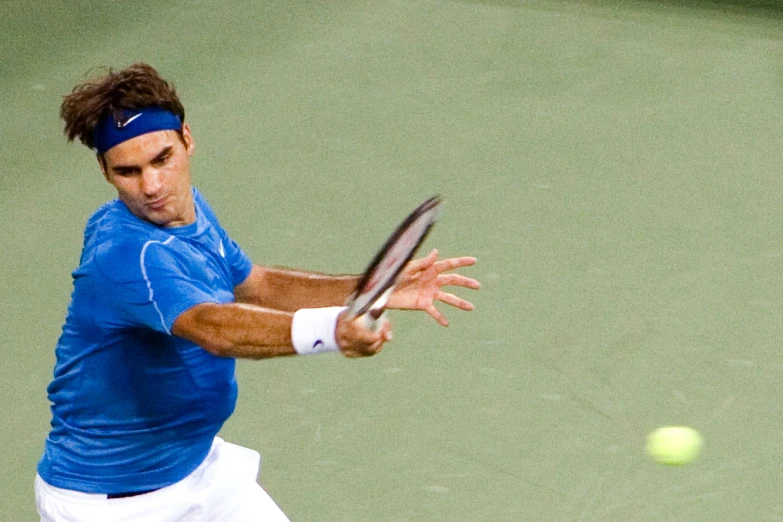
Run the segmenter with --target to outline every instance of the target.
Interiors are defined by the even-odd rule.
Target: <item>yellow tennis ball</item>
[[[690,463],[697,458],[704,444],[702,436],[693,428],[681,426],[667,426],[656,429],[648,435],[646,445],[647,452],[656,462],[668,465],[682,465]]]

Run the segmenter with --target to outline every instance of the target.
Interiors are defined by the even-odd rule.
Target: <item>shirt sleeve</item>
[[[233,287],[235,287],[242,283],[250,274],[252,270],[252,261],[242,248],[224,232],[225,238],[224,243],[226,252],[226,256],[231,274]]]
[[[198,207],[204,214],[207,220],[217,229],[221,239],[221,246],[225,251],[225,257],[228,263],[232,281],[232,285],[235,287],[242,283],[250,274],[252,270],[252,261],[240,246],[232,239],[221,225],[216,215],[209,204],[199,191],[194,188],[194,198]]]
[[[163,241],[149,240],[143,246],[134,263],[133,257],[126,258],[110,267],[105,266],[114,255],[102,260],[103,287],[96,290],[104,293],[106,306],[115,310],[113,316],[125,326],[149,328],[162,333],[171,334],[172,325],[180,314],[196,305],[207,302],[226,302],[231,297],[221,295],[193,274],[194,267],[186,255],[178,252],[171,246],[172,240]],[[124,265],[123,270],[119,270],[118,264]],[[118,280],[117,274],[123,274]]]

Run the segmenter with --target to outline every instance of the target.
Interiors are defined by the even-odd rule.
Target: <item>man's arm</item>
[[[361,276],[354,275],[336,276],[286,269],[270,268],[254,265],[249,276],[234,289],[237,302],[225,304],[204,303],[195,306],[180,315],[174,322],[172,332],[176,335],[188,339],[214,354],[220,356],[258,359],[297,354],[293,346],[292,329],[294,313],[303,309],[322,308],[343,305],[356,288]],[[389,302],[388,308],[423,310],[444,326],[449,323],[434,306],[436,300],[466,311],[474,309],[472,303],[441,290],[444,285],[478,289],[481,283],[473,279],[448,271],[473,265],[476,260],[471,257],[452,258],[438,261],[438,250],[433,250],[428,256],[409,263],[401,274],[398,285]],[[363,328],[358,320],[345,321],[342,314],[333,322],[335,343],[345,356],[358,357],[372,355],[380,351],[384,343],[391,340],[391,329],[387,321],[378,332]]]
[[[250,274],[243,282],[233,289],[237,303],[245,303],[280,311],[293,312],[302,308],[314,308],[344,305],[349,295],[356,289],[360,276],[354,275],[331,275],[280,268],[273,268],[254,265]]]
[[[293,313],[240,303],[203,303],[193,307],[179,315],[173,324],[172,334],[190,340],[212,354],[223,357],[258,359],[293,355],[297,353],[293,345],[292,333]],[[386,341],[391,340],[391,327],[387,324],[378,331],[365,329],[357,320],[345,320],[339,315],[333,331],[336,344],[344,355],[351,357],[369,356],[379,352]]]
[[[241,303],[248,303],[274,309],[292,312],[304,307],[322,307],[343,305],[356,288],[362,276],[353,275],[335,276],[287,269],[269,268],[254,265],[250,275],[235,290],[236,300]],[[476,280],[452,271],[474,265],[477,259],[467,256],[438,260],[438,250],[433,250],[426,256],[408,263],[400,275],[396,287],[387,305],[389,309],[423,310],[443,326],[448,326],[448,319],[433,305],[438,301],[465,311],[473,310],[472,303],[442,289],[448,285],[478,290],[482,285]]]
[[[179,315],[173,324],[172,331],[174,335],[188,339],[214,355],[226,357],[236,357],[257,359],[296,354],[292,342],[291,333],[292,313],[254,307],[236,303],[222,304],[204,303],[195,306]]]

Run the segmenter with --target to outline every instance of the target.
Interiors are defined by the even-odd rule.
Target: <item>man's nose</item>
[[[158,169],[148,168],[142,173],[142,190],[145,195],[149,197],[157,195],[160,191],[163,185],[163,174]]]

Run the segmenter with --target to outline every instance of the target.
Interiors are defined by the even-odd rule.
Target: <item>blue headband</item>
[[[97,154],[103,154],[113,147],[143,134],[165,130],[182,130],[182,121],[177,115],[160,107],[148,107],[143,109],[131,110],[121,110],[122,120],[117,122],[111,112],[102,118],[96,126],[94,133],[94,144]]]

